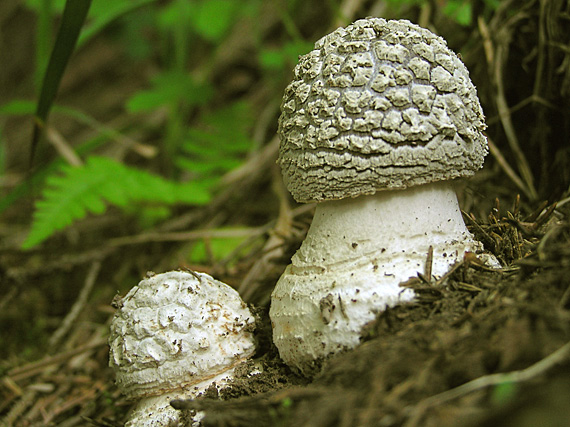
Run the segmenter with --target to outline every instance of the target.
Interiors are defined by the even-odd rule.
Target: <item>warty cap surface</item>
[[[332,200],[371,194],[384,189],[402,189],[421,184],[469,176],[481,167],[487,151],[484,117],[475,88],[463,63],[448,47],[444,39],[406,20],[390,21],[379,18],[367,18],[335,31],[316,42],[314,50],[301,57],[294,71],[293,81],[287,86],[282,103],[278,130],[281,141],[278,159],[287,187],[298,202]]]

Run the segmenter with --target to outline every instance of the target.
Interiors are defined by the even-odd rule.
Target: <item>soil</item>
[[[500,272],[487,270],[476,263],[464,263],[449,277],[444,286],[418,280],[413,286],[419,295],[417,303],[394,307],[379,315],[377,321],[366,329],[359,347],[328,359],[317,374],[306,384],[281,364],[273,348],[260,350],[266,369],[262,374],[237,381],[218,396],[176,403],[178,407],[206,411],[205,425],[261,425],[362,426],[529,425],[563,426],[570,417],[570,376],[569,313],[570,301],[569,258],[570,228],[567,223],[559,223],[552,229],[556,239],[549,242],[549,255],[542,260],[551,266],[545,269],[539,268],[538,256],[526,257],[525,262]],[[524,371],[524,381],[517,378]]]
[[[491,271],[470,254],[443,280],[428,280],[420,274],[402,285],[415,289],[416,301],[388,309],[363,331],[361,346],[325,359],[311,377],[302,377],[282,363],[272,341],[268,309],[273,286],[303,239],[312,218],[313,206],[297,206],[284,191],[275,165],[277,108],[265,126],[263,144],[237,172],[224,177],[224,186],[207,207],[175,210],[171,219],[143,232],[127,214],[111,207],[104,215],[87,217],[30,251],[19,250],[31,217],[33,194],[18,201],[2,214],[0,235],[0,426],[121,426],[133,405],[120,394],[108,363],[108,326],[114,312],[113,297],[127,293],[149,270],[160,272],[181,267],[204,271],[237,288],[256,313],[258,349],[252,362],[263,367],[257,375],[249,375],[251,365],[243,366],[233,384],[223,389],[212,388],[199,399],[172,403],[182,411],[187,426],[196,411],[205,411],[204,426],[557,426],[570,425],[570,142],[570,54],[559,46],[568,46],[569,2],[505,2],[492,11],[474,9],[474,24],[464,29],[437,8],[426,10],[412,4],[399,15],[438,30],[462,56],[477,86],[487,118],[491,153],[482,172],[458,188],[467,226],[489,251],[497,256],[504,268]],[[61,104],[79,106],[97,120],[151,146],[166,119],[163,113],[135,118],[123,111],[123,101],[146,85],[160,61],[153,57],[138,63],[104,37],[81,49],[68,69],[60,95]],[[231,47],[225,45],[216,61],[221,70],[213,79],[223,83],[217,100],[245,98],[259,107],[259,113],[277,104],[286,81],[263,80],[249,57],[252,40],[239,33],[248,25],[237,26]],[[0,7],[1,47],[16,46],[11,63],[0,70],[0,80],[8,99],[31,96],[30,84],[33,40],[26,30],[36,18],[14,0],[5,0]],[[251,229],[250,246],[228,258],[189,264],[186,257],[196,239],[208,241],[208,233],[184,241],[187,230],[199,232],[233,224]],[[2,195],[25,180],[29,121],[21,117],[1,120],[7,155]],[[314,40],[338,25],[332,13],[321,10],[323,2],[306,1],[293,17],[304,38]],[[71,119],[55,114],[52,121],[74,146],[95,132]],[[264,43],[279,43],[286,33],[279,10],[264,8]],[[100,153],[151,169],[161,169],[148,159],[108,145]],[[378,12],[370,2],[360,2],[358,9],[347,14],[354,19]],[[48,144],[38,147],[40,165],[56,157]]]

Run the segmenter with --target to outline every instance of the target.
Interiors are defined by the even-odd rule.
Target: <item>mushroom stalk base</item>
[[[425,271],[429,247],[433,248],[432,276],[444,275],[456,262],[461,260],[466,251],[479,252],[483,248],[466,229],[452,184],[447,181],[401,190],[379,192],[371,196],[323,202],[317,205],[314,218],[305,240],[273,290],[270,314],[273,326],[273,338],[283,360],[291,366],[309,374],[317,361],[330,354],[358,345],[363,327],[388,307],[414,299],[413,291],[401,288],[399,284]]]
[[[180,412],[171,406],[170,401],[178,399],[193,399],[201,395],[211,386],[215,384],[218,389],[223,388],[233,377],[235,368],[231,368],[221,373],[214,377],[201,382],[185,390],[180,389],[167,392],[161,395],[146,397],[139,401],[125,425],[125,427],[148,427],[171,426],[180,425]],[[192,420],[199,421],[206,415],[202,412],[198,412]]]

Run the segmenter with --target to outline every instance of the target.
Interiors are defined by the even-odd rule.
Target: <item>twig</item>
[[[486,59],[488,64],[493,64],[495,59],[494,58],[494,51],[489,29],[482,16],[478,16],[478,27],[481,35]]]
[[[84,264],[98,260],[101,260],[115,252],[118,248],[108,247],[104,247],[77,253],[68,253],[58,256],[57,259],[51,260],[47,260],[42,264],[37,266],[26,264],[8,268],[6,273],[7,277],[16,278],[20,280],[33,276],[47,273],[56,270],[66,269],[70,267]]]
[[[221,260],[216,264],[219,266],[225,266],[239,254],[246,247],[250,246],[259,236],[252,236],[246,239]],[[292,219],[311,211],[315,206],[314,202],[310,204],[304,204],[295,208],[291,211]],[[261,256],[286,244],[286,241],[272,246],[264,244],[263,248],[261,250],[260,256]],[[271,233],[277,223],[277,219],[272,219],[264,227]]]
[[[544,69],[546,49],[545,48],[546,37],[545,30],[545,10],[546,4],[545,0],[539,0],[539,10],[538,29],[537,34],[538,36],[536,53],[537,51],[536,64],[536,71],[533,90],[533,95],[538,96],[541,92],[542,75]]]
[[[523,152],[520,147],[514,126],[512,122],[504,91],[502,71],[504,67],[504,58],[506,54],[507,47],[505,45],[508,43],[509,37],[506,37],[507,41],[503,41],[495,50],[496,58],[494,65],[494,78],[497,89],[496,98],[496,102],[499,115],[507,140],[512,151],[515,156],[519,170],[527,188],[529,198],[536,200],[538,195],[533,182],[533,176],[529,165]]]
[[[291,234],[292,224],[292,214],[287,192],[284,185],[279,172],[275,166],[272,170],[273,174],[273,188],[279,199],[279,214],[274,228],[270,234],[264,246],[265,254],[256,261],[243,280],[238,290],[245,300],[249,300],[258,287],[259,277],[265,277],[271,266],[271,260],[282,256],[284,252],[283,242]],[[266,249],[273,248],[270,250]]]
[[[557,202],[557,208],[559,208],[566,204],[566,203],[570,202],[570,197],[565,197],[565,198]]]
[[[483,243],[491,247],[492,250],[496,249],[497,243],[493,237],[483,229],[472,214],[471,215],[466,212],[462,210],[463,217],[469,222],[469,225],[472,225],[477,231],[480,235],[478,238],[483,241]]]
[[[362,6],[363,0],[343,0],[338,9],[338,15],[335,20],[333,24],[334,28],[341,26],[344,26],[353,21],[356,13]]]
[[[454,388],[433,396],[431,396],[421,401],[414,407],[408,409],[409,413],[408,420],[404,425],[406,427],[413,427],[418,425],[426,410],[433,406],[439,405],[466,395],[473,392],[505,383],[517,383],[527,381],[534,378],[561,363],[570,356],[570,341],[563,346],[551,354],[525,369],[503,373],[498,373],[480,377]]]
[[[131,150],[141,156],[147,158],[154,158],[158,153],[158,149],[151,145],[141,143],[130,137],[114,129],[121,127],[120,123],[116,123],[112,126],[105,125],[92,117],[76,109],[61,107],[60,105],[56,110],[72,117],[113,141]]]
[[[12,407],[8,413],[4,418],[0,420],[0,425],[5,426],[11,426],[22,413],[29,407],[33,404],[37,394],[36,390],[28,390],[16,404]]]
[[[234,399],[223,400],[211,399],[175,399],[170,402],[172,407],[179,410],[202,410],[223,413],[225,409],[229,414],[234,410],[250,410],[255,408],[264,409],[269,406],[274,405],[280,405],[284,400],[289,399],[294,401],[314,399],[334,392],[324,388],[313,387],[309,388],[296,387],[288,389],[266,392],[251,396],[244,396]]]
[[[541,239],[536,249],[536,251],[538,258],[541,262],[545,262],[547,259],[546,247],[550,239],[558,235],[562,229],[562,226],[554,226],[548,229],[548,230]]]
[[[266,166],[274,163],[279,149],[279,140],[276,135],[271,141],[243,164],[237,168],[227,173],[221,178],[220,183],[223,186],[229,186],[252,177],[259,173],[264,171]]]
[[[65,158],[68,163],[73,166],[78,167],[83,165],[82,161],[62,135],[54,128],[50,126],[46,126],[46,135],[48,140],[55,148],[62,157]]]
[[[12,392],[14,395],[19,396],[23,395],[23,391],[21,387],[11,378],[7,376],[4,376],[1,381],[2,385]],[[0,405],[0,409],[1,411],[1,407]]]
[[[67,411],[74,407],[78,406],[82,404],[86,401],[92,401],[96,396],[97,391],[93,389],[89,389],[80,394],[80,395],[67,400],[56,408],[55,408],[47,415],[46,424],[51,421],[58,416],[58,415]]]
[[[85,280],[84,285],[76,301],[67,315],[62,322],[60,326],[53,334],[50,338],[48,345],[52,349],[58,345],[71,328],[85,306],[92,290],[101,267],[101,261],[98,260],[93,262]]]
[[[528,105],[535,104],[539,104],[554,111],[557,109],[556,105],[544,98],[540,96],[536,95],[531,95],[514,105],[509,107],[509,114],[513,115],[512,114],[522,109]],[[488,125],[494,124],[500,120],[499,116],[493,116],[486,119]]]
[[[260,235],[268,231],[269,227],[265,226],[260,227],[245,228],[229,229],[210,229],[181,232],[159,233],[148,233],[132,236],[128,236],[111,239],[107,244],[113,247],[153,242],[188,241],[201,239],[224,238],[249,237],[253,235]]]
[[[505,173],[518,188],[522,191],[529,197],[532,195],[529,189],[511,167],[506,160],[499,149],[491,139],[492,138],[487,137],[489,149],[491,154]]]
[[[0,300],[0,312],[4,312],[5,308],[16,295],[17,291],[17,287],[12,287]]]
[[[511,112],[505,98],[504,92],[502,71],[504,67],[504,58],[510,39],[506,33],[500,39],[502,44],[498,45],[494,50],[491,38],[491,33],[483,18],[478,18],[478,26],[482,39],[486,58],[490,68],[493,70],[491,74],[497,88],[496,101],[499,117],[510,147],[514,154],[522,177],[522,181],[517,175],[504,158],[496,146],[490,139],[489,144],[491,152],[505,172],[521,190],[525,192],[530,199],[535,200],[538,196],[534,186],[532,173],[529,165],[519,145],[515,130],[511,120]]]
[[[565,307],[567,307],[566,306],[570,300],[570,285],[569,285],[562,296],[558,304],[561,309]]]
[[[280,104],[280,100],[274,100],[262,110],[261,114],[257,119],[252,134],[252,138],[255,144],[249,157],[251,158],[256,157],[264,151],[263,143],[268,139],[267,136],[274,123],[275,117],[279,114]],[[273,152],[274,148],[272,146],[269,151]]]
[[[13,381],[18,381],[31,376],[37,373],[39,369],[42,369],[50,365],[58,364],[84,352],[89,351],[107,344],[105,338],[83,346],[78,348],[57,354],[53,356],[47,357],[39,361],[29,363],[23,366],[11,369],[7,374]]]
[[[428,249],[427,259],[425,265],[424,274],[428,281],[431,282],[432,278],[433,257],[433,247],[431,244]]]
[[[418,18],[418,22],[417,23],[422,27],[427,28],[431,27],[433,29],[433,25],[430,25],[430,21],[432,17],[433,9],[432,4],[429,3],[431,2],[423,2],[421,5],[420,13]]]
[[[453,274],[460,268],[465,264],[465,256],[464,259],[460,261],[455,263],[448,272],[447,272],[440,278],[434,283],[433,287],[439,287]]]

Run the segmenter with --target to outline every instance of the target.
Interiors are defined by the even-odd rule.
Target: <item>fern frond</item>
[[[180,203],[196,205],[206,204],[211,198],[205,186],[193,182],[181,183],[170,181],[142,170],[129,167],[107,158],[91,156],[83,167],[63,166],[58,173],[47,178],[42,197],[36,204],[31,230],[22,246],[25,250],[35,246],[56,232],[83,218],[89,213],[100,214],[104,213],[108,204],[124,207],[133,203],[147,202],[157,204],[171,204]]]
[[[177,157],[175,161],[178,167],[189,171],[200,179],[218,177],[240,165],[246,156],[252,149],[255,144],[250,135],[255,122],[255,117],[249,104],[245,102],[237,102],[223,108],[204,114],[198,125],[188,130],[186,138],[182,145],[181,156]]]

